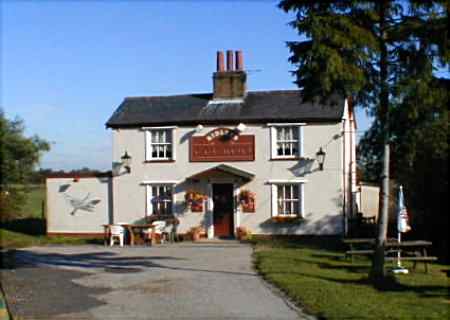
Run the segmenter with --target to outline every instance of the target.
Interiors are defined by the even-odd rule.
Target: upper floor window
[[[303,156],[303,142],[302,125],[281,125],[271,125],[271,139],[272,159],[281,159],[298,158]]]
[[[161,160],[175,160],[175,149],[174,142],[175,128],[171,127],[163,128],[150,128],[146,129],[146,161]]]

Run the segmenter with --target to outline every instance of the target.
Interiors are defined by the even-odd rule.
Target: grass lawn
[[[407,275],[401,275],[376,287],[370,283],[367,277],[370,265],[369,261],[363,258],[355,260],[354,264],[344,259],[343,253],[331,247],[326,249],[322,246],[312,243],[306,244],[284,241],[255,241],[255,259],[256,267],[265,279],[279,287],[289,295],[295,302],[304,307],[306,311],[326,319],[449,319],[450,312],[449,293],[449,281],[444,271],[449,270],[449,266],[434,264],[429,267],[429,274],[424,273],[422,264],[418,264],[418,270]],[[411,271],[411,264],[406,265]]]
[[[42,245],[57,244],[70,244],[75,245],[93,243],[99,244],[103,243],[103,240],[99,239],[82,238],[68,237],[48,237],[45,235],[31,235],[24,233],[11,231],[4,228],[0,228],[0,248],[8,249]]]

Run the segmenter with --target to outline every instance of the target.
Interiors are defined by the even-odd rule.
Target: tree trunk
[[[388,223],[389,197],[389,170],[390,150],[390,146],[386,137],[385,139],[383,161],[383,170],[381,192],[381,199],[382,203],[378,219],[378,229],[372,266],[371,274],[371,278],[375,279],[379,279],[384,278],[385,274],[384,266],[385,260],[385,253],[384,246],[386,239]]]
[[[381,86],[380,95],[379,118],[384,131],[384,142],[383,165],[381,184],[381,199],[382,203],[378,217],[378,225],[377,236],[375,244],[375,250],[372,263],[372,267],[370,275],[372,279],[381,279],[385,277],[384,262],[385,264],[385,252],[384,248],[386,239],[388,222],[389,196],[389,171],[390,149],[389,141],[390,137],[389,130],[389,94],[388,71],[388,54],[385,36],[386,22],[386,15],[388,8],[388,1],[383,1],[379,3],[380,29],[380,46],[381,50],[380,59],[380,80]]]

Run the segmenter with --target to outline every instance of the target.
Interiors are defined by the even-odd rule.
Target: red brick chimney
[[[239,51],[235,51],[235,57],[236,61],[235,65],[236,71],[242,71],[244,70],[243,61],[243,57],[242,52],[240,49]]]
[[[243,54],[241,50],[233,52],[232,50],[227,50],[226,55],[227,60],[226,63],[226,70],[224,70],[224,55],[222,51],[217,51],[217,67],[216,71],[213,75],[214,91],[213,100],[243,99],[246,93],[246,74],[244,70]]]
[[[217,53],[217,72],[223,72],[225,71],[224,66],[224,57],[223,52],[219,51]]]
[[[234,71],[234,66],[233,51],[231,50],[227,50],[227,71]]]

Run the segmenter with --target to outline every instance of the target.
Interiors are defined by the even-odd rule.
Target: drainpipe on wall
[[[348,225],[346,207],[346,192],[347,194],[346,185],[346,129],[346,120],[344,120],[343,123],[343,136],[343,165],[342,164],[343,172],[343,220],[344,236],[347,236],[348,230]]]

